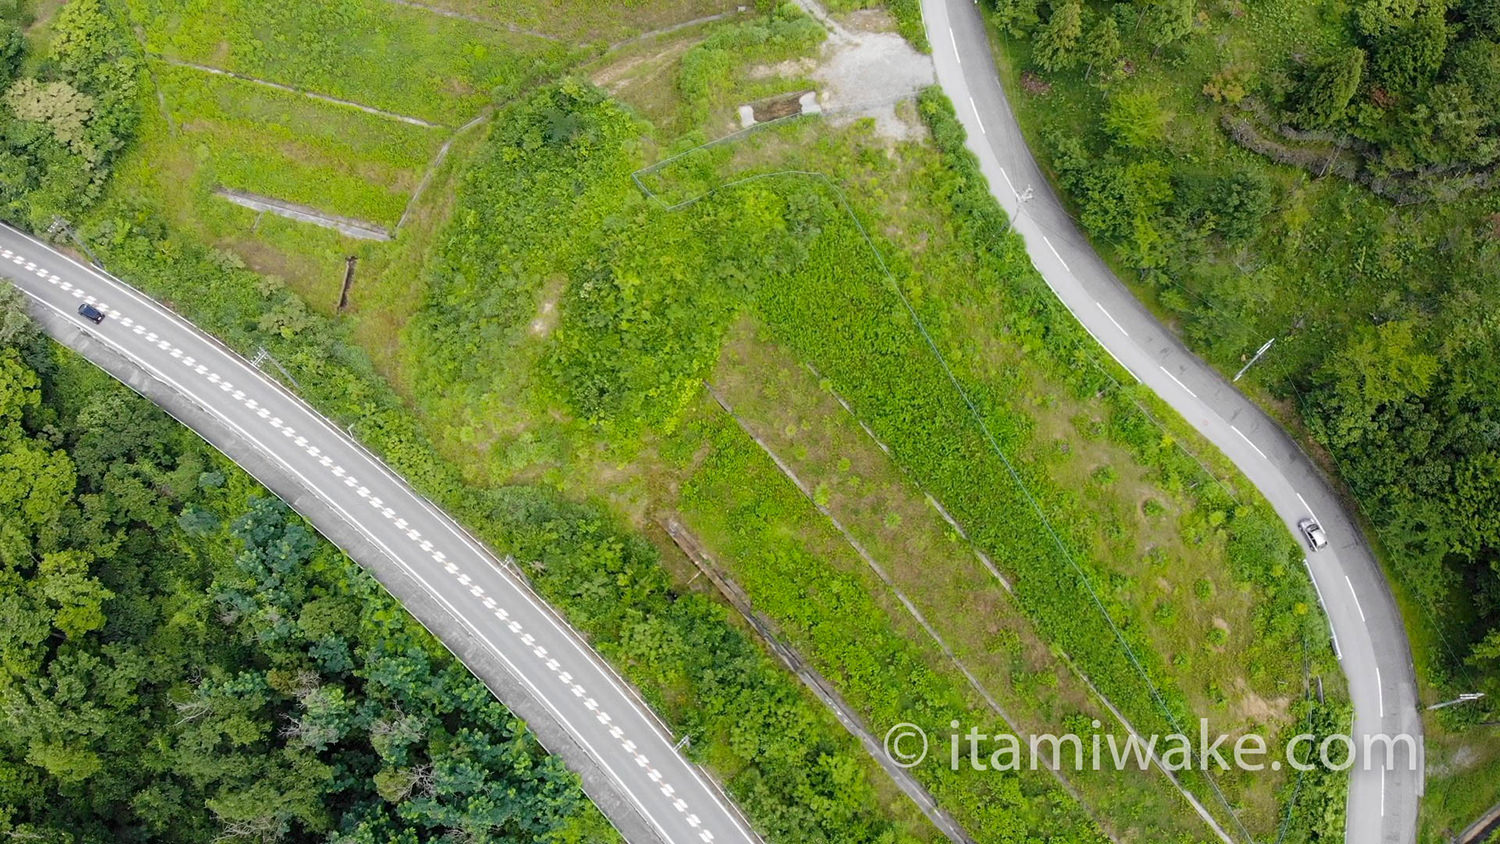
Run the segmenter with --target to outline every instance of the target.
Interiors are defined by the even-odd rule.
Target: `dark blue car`
[[[79,306],[78,311],[79,315],[97,324],[101,323],[105,319],[105,314],[100,310],[87,302]]]

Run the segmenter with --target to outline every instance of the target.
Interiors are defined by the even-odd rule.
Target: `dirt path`
[[[669,34],[695,26],[721,20],[737,17],[740,13],[735,11],[730,11],[680,22],[657,29],[645,32],[611,43],[607,48],[611,51],[630,44]]]
[[[820,104],[834,122],[848,122],[864,117],[872,117],[881,136],[902,140],[921,136],[922,128],[909,123],[897,114],[896,105],[915,96],[923,88],[937,83],[932,58],[919,52],[894,31],[858,30],[845,27],[831,16],[814,0],[798,0],[800,6],[825,26],[830,34],[811,77],[819,83]]]
[[[425,192],[431,181],[445,160],[452,146],[457,139],[492,116],[498,108],[497,106],[488,106],[467,123],[457,129],[447,138],[425,170],[418,184],[409,198],[400,218],[393,231],[399,232],[405,224],[411,212]]]

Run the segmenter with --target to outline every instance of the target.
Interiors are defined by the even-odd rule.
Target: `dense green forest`
[[[1432,681],[1452,691],[1500,691],[1500,321],[1500,195],[1495,188],[1495,162],[1500,155],[1500,4],[1490,0],[1363,0],[1353,3],[1199,3],[1177,0],[1109,4],[1068,0],[991,0],[991,11],[1020,88],[1019,111],[1082,222],[1151,302],[1178,320],[1185,337],[1225,371],[1234,373],[1260,343],[1275,336],[1279,344],[1251,376],[1298,413],[1314,439],[1326,449],[1386,548],[1393,570],[1412,597],[1409,609],[1434,643],[1417,654]],[[1451,717],[1479,719],[1484,709],[1472,707]]]
[[[9,837],[46,841],[336,840],[343,842],[415,842],[452,834],[468,840],[596,841],[612,834],[560,761],[547,756],[505,708],[367,575],[194,435],[84,361],[43,341],[20,312],[20,296],[6,286],[0,354],[0,599],[5,621],[0,649],[0,697],[8,714],[0,730],[0,830]]]

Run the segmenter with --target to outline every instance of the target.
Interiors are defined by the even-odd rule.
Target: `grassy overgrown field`
[[[1137,14],[1139,6],[1001,1],[992,4],[997,51],[1024,130],[1100,249],[1138,294],[1223,372],[1232,373],[1269,337],[1278,343],[1245,381],[1343,478],[1370,523],[1406,618],[1427,703],[1500,687],[1495,647],[1497,534],[1500,517],[1492,412],[1500,392],[1500,332],[1487,316],[1500,296],[1500,192],[1460,186],[1470,173],[1492,171],[1500,118],[1500,26],[1491,4],[1455,1],[1396,8],[1374,3],[1199,3],[1183,26]],[[1456,833],[1500,797],[1490,772],[1500,739],[1476,723],[1493,717],[1481,703],[1427,717],[1432,766],[1423,820],[1424,841]],[[1281,160],[1310,162],[1290,167],[1254,151],[1235,133],[1252,134]],[[1429,57],[1411,66],[1404,59],[1424,43]],[[1079,11],[1079,27],[1063,26],[1067,7]],[[1364,64],[1335,83],[1339,67]],[[1444,34],[1422,41],[1437,19]]]
[[[545,481],[579,495],[603,495],[642,526],[664,511],[700,515],[716,509],[691,493],[697,469],[665,455],[697,454],[696,440],[672,432],[706,424],[699,379],[712,373],[724,332],[739,313],[752,312],[790,353],[827,370],[878,432],[884,428],[901,463],[954,510],[1020,587],[1019,608],[970,556],[961,556],[946,592],[921,596],[930,615],[981,659],[990,645],[967,624],[960,595],[1039,625],[1029,642],[1065,646],[1137,725],[1169,723],[1061,558],[1046,559],[1046,536],[1016,488],[993,482],[1006,474],[912,329],[886,351],[868,327],[899,320],[899,305],[831,195],[795,181],[715,197],[690,210],[671,214],[642,201],[630,180],[643,128],[566,88],[562,97],[529,109],[574,111],[590,152],[528,150],[539,132],[525,108],[506,115],[518,125],[471,173],[459,225],[434,264],[433,289],[409,329],[404,381],[428,420],[443,420],[445,449],[478,481]],[[1110,382],[1029,276],[1013,298],[1000,292],[1029,271],[1011,243],[976,277],[972,243],[1000,232],[955,232],[963,218],[924,197],[966,198],[941,176],[947,166],[930,146],[895,147],[861,129],[835,131],[814,122],[765,133],[682,161],[645,178],[670,201],[756,170],[794,168],[836,173],[897,243],[881,240],[922,305],[945,350],[963,350],[959,370],[1057,525],[1064,525],[1069,554],[1109,563],[1088,573],[1165,690],[1176,719],[1200,712],[1230,730],[1257,729],[1274,734],[1292,724],[1303,681],[1303,635],[1312,637],[1314,662],[1335,681],[1291,542],[1255,503],[1239,504],[1174,443],[1186,433],[1159,429],[1122,393],[1102,406],[1088,400]],[[1176,799],[1142,801],[1118,783],[1093,783],[1094,800],[1132,808],[1112,816],[1195,831]],[[1011,689],[1007,669],[988,671],[1007,706],[1034,707],[1036,727],[1092,708],[1070,676],[1072,705],[1038,705],[1036,688]],[[1249,824],[1275,828],[1277,782],[1227,783]],[[767,507],[784,533],[820,535],[819,515],[796,495]],[[723,120],[724,106],[767,84],[754,75],[739,89],[731,86],[669,112]],[[820,580],[810,564],[801,578],[751,592],[771,606]],[[933,643],[897,613],[886,622],[931,659]],[[725,566],[759,584],[754,563],[721,551]],[[868,546],[911,566],[889,535],[875,534]],[[1054,333],[1057,357],[1051,367],[1032,365]],[[809,655],[832,670],[841,660],[805,640]],[[570,204],[549,200],[573,184],[587,186]],[[951,665],[934,666],[962,694],[964,680]],[[662,94],[626,87],[656,110]],[[1077,364],[1088,374],[1069,383],[1062,373]],[[763,420],[772,433],[791,423]],[[1034,525],[1008,536],[1001,526]],[[683,67],[701,62],[688,50]],[[922,501],[914,485],[903,498]],[[843,336],[848,345],[817,345]]]
[[[423,5],[492,22],[502,28],[519,29],[578,44],[618,43],[631,38],[701,20],[736,13],[740,7],[757,5],[729,0],[649,0],[645,2],[598,3],[591,0],[431,0]]]
[[[497,546],[532,562],[535,581],[693,744],[771,840],[931,840],[936,834],[834,721],[756,646],[653,525],[678,515],[802,653],[835,683],[877,733],[904,719],[945,737],[950,719],[998,732],[1121,731],[1080,672],[1142,732],[1195,731],[1199,716],[1228,734],[1340,729],[1340,682],[1296,547],[1250,488],[1150,396],[1117,385],[1089,340],[1053,301],[978,179],[946,102],[931,95],[901,112],[927,139],[898,143],[875,135],[869,123],[794,122],[687,155],[643,178],[668,203],[747,177],[791,168],[830,174],[848,194],[854,218],[828,182],[778,176],[724,189],[675,212],[641,195],[630,174],[732,126],[734,104],[805,84],[766,69],[817,52],[822,30],[794,11],[693,27],[600,59],[589,71],[619,88],[620,101],[576,78],[528,92],[524,86],[563,67],[549,39],[401,5],[385,24],[339,36],[390,3],[284,4],[266,19],[332,27],[278,50],[261,50],[274,32],[219,18],[220,6],[132,4],[151,50],[430,119],[436,130],[154,60],[141,140],[83,229],[118,273],[167,298],[240,349],[271,348],[316,401]],[[1161,774],[1066,776],[951,771],[930,763],[916,773],[980,840],[1206,840],[1212,836]],[[1220,775],[1235,821],[1200,776],[1183,779],[1221,824],[1271,836],[1289,810],[1294,842],[1342,837],[1342,777],[1309,776],[1292,807],[1288,777]],[[393,244],[371,244],[223,204],[208,192],[224,184],[387,223],[434,149],[461,118],[506,97],[494,121],[458,138]],[[606,39],[713,10],[706,4],[664,2],[575,15],[517,12],[515,27]],[[338,74],[320,59],[380,48],[398,25],[407,39],[382,59],[420,70],[401,80]],[[409,55],[461,35],[449,27],[486,29],[494,52]],[[347,254],[362,258],[352,312],[327,319]],[[981,695],[896,595],[906,594],[977,680]],[[497,6],[449,1],[449,10],[503,25]],[[805,496],[746,432],[748,428],[808,484]],[[832,515],[892,578],[888,585],[828,518]],[[707,379],[739,413],[743,427],[704,393]],[[925,496],[942,501],[969,538],[936,516]],[[1306,685],[1321,676],[1329,705],[1309,704]],[[869,229],[889,278],[854,221]],[[494,83],[516,66],[534,75]]]
[[[475,116],[482,107],[517,93],[566,62],[571,49],[567,44],[382,0],[339,0],[327,3],[281,2],[270,0],[128,0],[127,7],[132,24],[142,30],[144,47],[154,55],[218,68],[445,125],[458,126]]]

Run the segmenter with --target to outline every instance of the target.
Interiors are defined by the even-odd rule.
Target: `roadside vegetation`
[[[1000,0],[987,4],[1023,125],[1086,229],[1127,279],[1210,361],[1232,374],[1270,337],[1278,343],[1249,376],[1272,409],[1300,428],[1347,485],[1373,527],[1406,614],[1429,704],[1478,690],[1500,700],[1500,582],[1494,574],[1500,555],[1500,447],[1492,433],[1500,394],[1500,332],[1489,315],[1500,295],[1500,203],[1495,184],[1500,141],[1500,9],[1486,0],[1399,3],[1100,3]],[[1432,731],[1459,763],[1436,771],[1432,791],[1466,790],[1463,759],[1490,758],[1497,742],[1478,722],[1493,720],[1494,704],[1480,702],[1435,715]],[[1500,793],[1485,787],[1474,802],[1493,804]]]
[[[683,735],[772,841],[912,841],[937,835],[839,725],[747,635],[655,524],[677,514],[878,732],[909,719],[944,733],[950,717],[1004,731],[1001,719],[831,525],[824,511],[840,513],[978,667],[984,686],[1031,731],[1120,729],[1074,668],[1144,733],[1206,718],[1229,734],[1340,730],[1346,715],[1324,628],[1294,546],[1250,488],[1151,397],[1125,387],[1043,287],[980,181],[947,102],[932,93],[900,110],[923,140],[892,143],[869,126],[794,122],[691,153],[641,177],[645,196],[631,175],[731,126],[735,104],[804,85],[795,68],[822,43],[821,28],[792,7],[713,24],[663,46],[657,81],[630,89],[650,105],[636,109],[575,76],[517,95],[481,131],[459,137],[406,235],[373,247],[206,201],[210,180],[195,173],[238,170],[295,191],[345,166],[405,186],[430,135],[409,123],[353,140],[315,125],[322,104],[270,89],[241,97],[241,82],[152,61],[133,76],[143,142],[119,163],[120,179],[68,212],[111,270],[163,298],[243,352],[263,345],[293,372],[309,398],[493,544],[520,559],[535,582]],[[919,772],[941,802],[983,840],[1206,840],[1210,833],[1160,774],[1059,782],[1047,774],[949,774],[939,764]],[[1294,842],[1342,835],[1342,778],[1223,778],[1223,803],[1200,778],[1185,781],[1221,823],[1270,835],[1290,811]],[[776,360],[813,365],[818,377],[762,380],[788,397],[768,405],[750,382],[730,390],[747,420],[817,482],[805,496],[704,392],[703,381],[726,385]],[[926,525],[928,537],[962,550],[919,564],[899,539],[931,493],[965,529]],[[347,318],[328,320],[327,262],[353,253],[373,267]],[[885,478],[902,511],[872,514],[856,466]],[[799,433],[836,424],[862,423],[891,450]],[[201,24],[186,5],[162,19],[159,50]],[[733,369],[723,349],[750,324],[755,365]],[[395,208],[349,181],[344,207]],[[255,72],[299,75],[293,58],[258,58]],[[264,150],[295,150],[303,169],[277,170]],[[733,180],[789,169],[834,175],[838,184],[804,176]],[[339,126],[375,126],[376,115],[339,111]],[[976,560],[977,549],[1015,586],[1013,595]],[[278,129],[257,136],[240,129],[267,115]],[[399,102],[397,84],[367,101]],[[1321,678],[1329,696],[1320,706],[1309,693]],[[16,195],[40,227],[30,193]],[[677,211],[665,205],[712,193]]]

